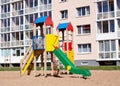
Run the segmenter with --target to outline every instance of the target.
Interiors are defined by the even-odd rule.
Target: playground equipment
[[[34,66],[34,75],[36,71],[36,62],[39,56],[41,59],[41,68],[42,66],[44,76],[47,76],[47,57],[50,56],[49,58],[51,59],[51,73],[53,76],[54,67],[54,63],[53,59],[54,55],[58,58],[63,65],[67,68],[67,70],[74,74],[82,74],[83,76],[84,77],[91,76],[91,74],[89,70],[81,69],[82,68],[77,68],[74,64],[74,60],[73,45],[73,28],[70,22],[64,23],[60,23],[57,28],[57,31],[58,35],[54,35],[53,32],[53,23],[50,17],[49,16],[45,16],[43,17],[37,18],[34,23],[33,40],[32,44],[31,45],[27,51],[24,57],[21,61],[21,65],[20,63],[21,69],[21,75],[23,76],[28,69],[28,73],[29,75],[31,71]],[[37,30],[36,27],[39,27]],[[60,42],[59,40],[60,38]]]

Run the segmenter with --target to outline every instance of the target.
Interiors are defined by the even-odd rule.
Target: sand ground
[[[33,76],[33,74],[29,76],[26,75],[22,77],[20,77],[20,75],[19,71],[0,71],[0,86],[120,86],[120,70],[116,71],[117,70],[113,71],[106,71],[98,70],[100,71],[96,70],[98,71],[90,71],[92,72],[92,76],[87,79],[86,80],[80,77],[77,76],[79,75],[61,75],[61,77],[57,78],[59,77],[54,77],[50,76],[46,78],[42,76],[36,77]]]

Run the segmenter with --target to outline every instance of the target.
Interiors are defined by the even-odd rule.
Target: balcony
[[[11,31],[19,31],[24,29],[24,26],[23,25],[17,26],[19,25],[11,27]]]
[[[1,0],[1,4],[7,3],[11,1],[9,0]]]
[[[30,7],[26,8],[25,9],[25,13],[30,13],[37,12],[38,11],[38,7],[28,8]]]
[[[98,20],[103,19],[114,18],[115,17],[114,12],[115,11],[113,11],[109,12],[99,13],[98,12],[97,17]]]
[[[110,60],[118,58],[116,57],[116,55],[117,57],[116,52],[105,52],[103,53],[99,53],[99,59],[104,60]]]
[[[20,46],[24,45],[24,41],[22,40],[15,40],[17,41],[12,41],[11,44],[11,46]]]
[[[17,10],[19,11],[14,11],[12,12],[12,16],[16,16],[24,14],[24,10]]]
[[[1,30],[1,32],[9,32],[10,31],[10,27],[2,27]]]
[[[33,27],[34,29],[32,22],[31,24],[27,24],[25,25],[25,29],[29,29],[33,30]]]
[[[120,37],[120,30],[118,30],[118,37]]]
[[[118,13],[116,13],[118,18],[119,16],[120,18],[120,10],[115,11]]]
[[[6,12],[8,13],[3,13],[1,14],[1,18],[11,17],[10,16],[10,12]]]
[[[40,12],[41,11],[51,10],[52,9],[52,5],[50,4],[46,4],[48,5],[40,5],[39,10],[40,8]]]
[[[10,47],[10,41],[6,41],[8,42],[1,42],[0,45],[1,48],[6,48]]]
[[[25,41],[25,45],[30,45],[32,41],[31,39],[26,39]]]

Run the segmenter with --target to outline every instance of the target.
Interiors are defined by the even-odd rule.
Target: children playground
[[[82,75],[83,78],[87,78],[87,77],[91,76],[91,72],[89,70],[80,68],[77,68],[74,63],[74,57],[73,40],[73,33],[74,29],[71,23],[69,22],[61,23],[60,22],[56,28],[54,28],[54,24],[50,16],[42,16],[44,17],[40,17],[36,18],[34,22],[33,23],[34,28],[33,29],[33,35],[32,42],[26,53],[22,59],[20,61],[20,75],[23,76],[27,73],[27,75],[29,75],[31,74],[31,70],[34,69],[34,76],[36,76],[36,67],[38,59],[40,59],[41,67],[41,75],[47,77],[48,73],[47,72],[48,67],[47,66],[48,60],[46,59],[49,59],[50,67],[51,71],[50,72],[52,76],[58,76],[59,72],[59,70],[61,66],[62,65],[67,73],[78,74],[78,75]]]

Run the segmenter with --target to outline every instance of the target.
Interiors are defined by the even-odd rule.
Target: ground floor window
[[[11,52],[10,49],[1,49],[1,56],[6,57],[10,57],[11,56]]]
[[[24,54],[24,48],[13,48],[12,51],[12,56],[23,56]]]

